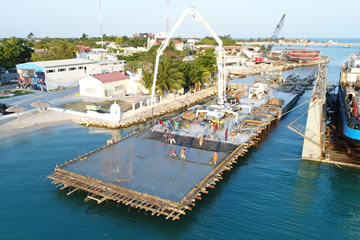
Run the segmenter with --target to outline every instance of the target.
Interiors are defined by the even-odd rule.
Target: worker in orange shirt
[[[213,162],[215,166],[217,163],[218,157],[217,152],[214,152],[213,155]]]
[[[204,139],[203,135],[201,135],[199,139],[199,143],[200,147],[202,146]]]

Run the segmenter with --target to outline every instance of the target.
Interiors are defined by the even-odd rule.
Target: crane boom
[[[197,21],[205,26],[205,27],[218,43],[218,47],[214,50],[217,52],[218,81],[218,104],[223,105],[225,100],[225,60],[224,62],[225,50],[224,52],[222,41],[208,23],[204,20],[200,14],[196,9],[192,7],[188,7],[180,17],[175,24],[169,33],[166,38],[161,44],[157,52],[156,60],[155,65],[151,100],[153,104],[155,100],[156,83],[157,79],[159,61],[161,56],[168,45],[171,38],[177,29],[183,21],[187,14],[189,14],[194,17]]]
[[[277,39],[280,32],[283,26],[286,15],[287,14],[283,14],[283,15],[280,20],[275,29],[271,37],[271,41],[273,41]],[[265,54],[265,57],[268,57],[271,52],[272,49],[274,45],[269,45],[267,50]]]

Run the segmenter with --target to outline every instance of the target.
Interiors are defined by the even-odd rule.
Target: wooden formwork
[[[201,200],[202,194],[208,194],[208,189],[214,188],[217,182],[223,179],[222,175],[226,171],[230,171],[237,162],[238,158],[244,156],[252,146],[256,146],[264,137],[271,126],[281,118],[277,116],[273,116],[270,120],[265,122],[258,120],[243,120],[250,125],[248,127],[255,130],[247,142],[241,144],[213,169],[200,183],[195,185],[192,189],[180,202],[176,202],[155,196],[125,188],[121,186],[100,180],[80,175],[61,168],[76,161],[86,158],[86,155],[80,157],[55,168],[54,173],[47,177],[53,180],[52,183],[57,185],[61,190],[69,188],[68,196],[77,191],[84,191],[89,194],[83,201],[93,200],[100,204],[108,200],[123,204],[130,207],[142,209],[146,211],[150,211],[152,215],[163,215],[166,219],[179,220],[181,215],[185,215],[187,210],[191,210],[197,200]],[[86,154],[88,155],[101,150],[107,146],[105,146]]]

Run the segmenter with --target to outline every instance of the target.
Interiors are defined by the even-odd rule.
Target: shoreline
[[[0,125],[0,140],[4,140],[2,139],[13,136],[20,134],[28,133],[39,129],[51,126],[59,125],[63,123],[72,122],[76,124],[74,121],[76,117],[66,113],[61,113],[50,110],[39,112],[34,113],[29,116],[25,116],[22,118],[12,120],[4,124]]]
[[[0,140],[4,140],[5,138],[17,136],[17,135],[22,134],[31,133],[31,132],[39,130],[43,128],[50,127],[67,123],[74,123],[78,126],[75,122],[69,119],[67,120],[63,120],[47,122],[42,123],[38,124],[37,123],[31,126],[27,126],[25,127],[13,129],[6,131],[0,131]]]

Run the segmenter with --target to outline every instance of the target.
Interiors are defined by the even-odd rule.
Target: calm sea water
[[[120,205],[109,202],[98,205],[92,201],[84,204],[85,193],[76,193],[66,197],[66,191],[60,191],[46,179],[56,165],[104,144],[112,136],[126,136],[131,130],[126,129],[121,131],[105,131],[87,128],[68,123],[55,127],[44,128],[33,132],[0,141],[0,239],[162,239],[360,239],[360,170],[349,168],[318,164],[314,162],[300,161],[303,140],[286,128],[287,124],[304,112],[308,106],[304,105],[291,113],[283,119],[257,148],[248,153],[232,171],[226,173],[223,180],[200,201],[196,202],[196,207],[179,221],[172,222]],[[331,57],[332,61],[329,65],[329,80],[337,82],[341,63],[349,54],[360,49],[328,48],[320,48],[323,54]],[[307,92],[299,100],[299,105],[310,97],[311,92]]]

